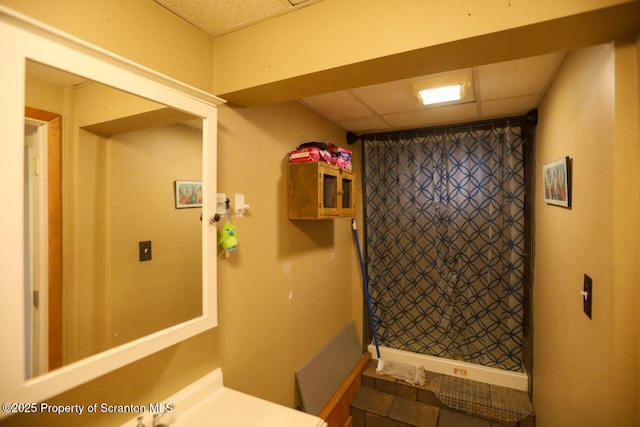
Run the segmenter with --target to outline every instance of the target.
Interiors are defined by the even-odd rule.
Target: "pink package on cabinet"
[[[352,166],[351,159],[352,151],[332,144],[328,147],[332,154],[332,159],[331,163],[343,169],[347,170],[351,170]]]
[[[341,157],[334,157],[333,162],[334,165],[346,170],[350,171],[352,167],[351,160]]]
[[[305,162],[314,162],[321,161],[331,162],[331,155],[328,151],[320,149],[316,147],[304,147],[293,151],[289,153],[290,163]]]

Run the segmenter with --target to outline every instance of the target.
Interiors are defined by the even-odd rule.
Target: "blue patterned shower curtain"
[[[367,270],[374,315],[381,345],[412,352],[462,360],[507,370],[520,370],[522,365],[524,229],[524,186],[522,137],[520,127],[457,131],[391,140],[364,139],[364,176]]]

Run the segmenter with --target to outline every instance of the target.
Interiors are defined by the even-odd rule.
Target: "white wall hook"
[[[250,205],[246,204],[245,201],[245,195],[242,193],[235,193],[235,213],[236,217],[243,217],[245,212],[245,210],[250,208]]]
[[[217,193],[216,198],[216,214],[220,216],[220,217],[224,217],[226,215],[227,199],[226,193]]]

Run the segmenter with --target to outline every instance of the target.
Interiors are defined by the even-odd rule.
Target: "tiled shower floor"
[[[362,378],[363,387],[353,401],[351,407],[354,427],[534,427],[533,408],[530,403],[527,393],[502,387],[427,372],[427,379],[423,386],[413,386],[403,381],[375,372],[375,366],[372,362],[364,372]]]

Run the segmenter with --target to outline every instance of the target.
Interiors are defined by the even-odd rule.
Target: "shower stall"
[[[526,371],[530,365],[530,317],[531,209],[530,169],[533,129],[525,117],[442,128],[434,128],[363,136],[363,173],[366,264],[373,314],[383,359],[422,365],[428,370],[526,390],[528,382]]]

